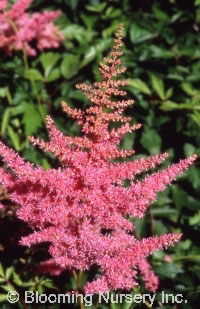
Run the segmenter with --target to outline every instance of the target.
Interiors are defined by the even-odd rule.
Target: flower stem
[[[73,275],[75,279],[77,285],[77,289],[78,291],[81,287],[81,283],[83,274],[83,271],[79,271],[78,276],[75,270],[73,271]],[[80,309],[85,309],[84,303],[82,303],[81,298],[82,297],[78,297],[79,299]]]

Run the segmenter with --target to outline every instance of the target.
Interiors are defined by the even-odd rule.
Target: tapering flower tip
[[[62,101],[61,104],[63,111],[67,113],[72,119],[76,119],[78,120],[82,119],[83,113],[80,109],[75,108],[71,108],[66,102]]]
[[[122,39],[122,37],[124,29],[124,25],[123,24],[119,24],[118,28],[115,34],[116,38],[118,38]]]
[[[193,162],[197,159],[197,155],[195,154],[193,154],[193,155],[185,159],[181,160],[178,164],[175,164],[173,165],[177,167],[177,174],[180,173],[182,173],[183,170],[187,169],[189,165],[193,164]]]
[[[121,24],[119,24],[118,28],[119,30],[117,31],[123,31],[124,30],[124,26],[121,22]]]
[[[161,235],[161,238],[164,246],[166,249],[169,245],[170,246],[174,245],[174,243],[179,241],[183,235],[184,234],[180,233],[172,232],[174,233],[166,234]]]
[[[149,291],[156,292],[157,288],[158,290],[159,281],[158,277],[154,274],[150,265],[145,258],[142,258],[138,264],[138,267],[142,275],[142,279],[144,280],[145,284],[145,288],[149,290]]]
[[[134,125],[133,124],[132,130],[133,128],[133,131],[140,129],[142,126],[142,124],[138,123]]]
[[[165,249],[169,247],[170,246],[174,245],[174,243],[179,241],[182,236],[182,234],[180,233],[170,233],[168,234],[164,234],[160,236],[156,236],[142,239],[140,243],[139,242],[138,252],[144,256],[145,257],[146,257],[152,254],[154,251],[159,250]],[[141,257],[139,255],[139,261]]]
[[[47,128],[51,128],[51,127],[54,123],[53,119],[48,115],[46,117],[46,126]]]

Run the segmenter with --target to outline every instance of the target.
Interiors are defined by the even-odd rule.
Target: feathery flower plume
[[[149,291],[155,292],[158,288],[159,280],[157,276],[156,276],[152,270],[150,265],[146,260],[145,258],[144,258],[140,260],[138,264],[138,267],[142,275],[144,282],[145,280],[145,285],[146,289],[151,290]]]
[[[137,268],[142,272],[147,289],[156,290],[158,283],[157,277],[154,276],[145,258],[155,251],[172,245],[180,239],[181,235],[174,233],[137,240],[134,233],[131,217],[143,218],[149,205],[156,200],[157,192],[164,190],[168,184],[190,166],[195,159],[195,155],[170,166],[166,169],[150,174],[142,181],[135,180],[135,175],[153,168],[162,163],[168,154],[158,154],[147,158],[137,159],[130,162],[115,162],[115,158],[125,158],[133,155],[134,150],[121,150],[117,147],[126,133],[135,131],[141,124],[130,124],[131,118],[123,115],[124,109],[131,104],[132,100],[113,100],[114,96],[125,96],[126,92],[120,88],[128,82],[115,77],[124,72],[125,68],[121,66],[122,24],[117,31],[113,49],[100,65],[102,80],[91,85],[83,84],[76,85],[90,100],[93,104],[84,111],[70,108],[66,103],[62,103],[63,110],[79,123],[82,127],[83,137],[72,137],[66,136],[56,128],[53,120],[48,116],[46,121],[49,132],[49,142],[30,136],[30,141],[45,151],[53,153],[55,158],[59,159],[61,166],[57,169],[53,168],[45,171],[42,167],[35,167],[31,164],[26,162],[14,151],[0,143],[0,154],[8,169],[0,171],[0,181],[6,188],[14,202],[21,206],[17,212],[18,217],[29,224],[34,229],[33,233],[21,239],[21,244],[29,246],[45,242],[49,242],[49,252],[52,258],[60,268],[74,271],[79,270],[89,270],[92,265],[97,265],[101,273],[97,279],[86,284],[84,288],[85,292],[91,294],[119,289],[129,290],[137,285]],[[110,122],[122,123],[121,127],[110,130]],[[123,182],[127,178],[130,182],[130,187],[124,187]]]
[[[7,9],[8,5],[8,0],[0,0],[0,46],[4,51],[10,55],[12,54],[13,50],[25,50],[28,56],[35,56],[37,52],[35,48],[31,45],[34,39],[35,40],[37,48],[41,51],[47,48],[56,48],[60,46],[60,43],[64,38],[58,27],[53,24],[53,21],[60,15],[60,11],[55,11],[39,13],[30,14],[26,12],[26,11],[34,0],[19,0],[15,3],[14,3],[10,9]]]

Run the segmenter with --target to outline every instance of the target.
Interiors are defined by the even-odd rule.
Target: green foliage
[[[41,294],[45,292],[47,293],[48,289],[52,290],[56,288],[53,284],[52,280],[44,277],[35,276],[35,277],[28,280],[29,281],[24,281],[15,270],[16,269],[12,266],[9,267],[4,270],[4,269],[1,263],[0,264],[0,291],[1,289],[0,298],[0,303],[6,301],[7,297],[7,292],[12,292],[14,291],[18,293],[24,291],[38,291],[40,295]]]
[[[157,132],[153,129],[148,129],[146,126],[142,133],[141,142],[142,146],[151,154],[155,154],[160,152],[161,143],[161,139]]]
[[[128,96],[135,99],[135,104],[127,110],[127,114],[133,116],[134,122],[143,123],[143,128],[135,134],[127,134],[122,144],[126,149],[135,149],[137,154],[148,155],[167,151],[170,155],[164,166],[195,153],[200,154],[200,91],[199,87],[200,75],[199,29],[200,25],[200,0],[186,1],[171,0],[167,1],[149,0],[134,1],[122,0],[85,0],[55,0],[51,3],[39,0],[35,0],[32,5],[32,11],[40,11],[47,8],[59,9],[63,12],[57,23],[66,37],[60,49],[40,53],[35,57],[28,59],[28,64],[24,62],[22,54],[17,53],[12,57],[7,56],[2,52],[0,60],[1,71],[0,76],[0,132],[2,139],[29,160],[42,166],[46,169],[55,165],[50,154],[45,156],[38,150],[32,147],[26,137],[30,135],[46,138],[46,132],[44,128],[45,116],[51,114],[62,131],[70,136],[80,134],[80,128],[61,111],[60,102],[65,99],[72,107],[85,108],[88,103],[84,96],[74,88],[75,84],[87,80],[89,83],[100,78],[97,68],[97,64],[111,46],[113,35],[119,23],[125,24],[123,65],[128,68],[123,77],[131,81],[127,88]],[[179,308],[190,309],[197,308],[200,300],[200,244],[199,237],[200,217],[199,213],[200,205],[200,172],[198,160],[195,165],[167,190],[159,194],[157,202],[149,210],[145,220],[134,220],[138,238],[173,231],[183,232],[182,242],[167,252],[173,262],[166,262],[164,253],[158,252],[153,255],[152,262],[157,275],[162,278],[160,288],[166,291],[171,290],[174,294],[183,293],[188,302]],[[2,253],[4,262],[6,255],[11,256],[10,265],[5,271],[0,263],[0,302],[5,302],[5,292],[14,287],[22,291],[26,288],[37,290],[41,293],[53,287],[50,279],[36,276],[31,278],[30,272],[24,269],[19,261],[19,256],[12,255],[16,249],[10,240],[8,249],[3,235],[1,241],[7,249]],[[2,231],[6,230],[9,221],[10,230],[14,229],[6,197],[3,201],[7,207],[2,215]],[[68,282],[65,277],[64,284],[57,282],[56,289],[75,289],[75,282]],[[27,263],[36,263],[37,258],[29,261],[30,252],[23,251]],[[108,304],[101,304],[98,308],[108,308]],[[111,309],[119,308],[118,304],[112,304]],[[7,240],[17,236],[8,234]],[[138,293],[146,292],[141,286]],[[120,308],[129,309],[124,303]],[[163,309],[173,307],[163,305]],[[137,309],[145,306],[138,304]],[[161,308],[157,302],[155,308]],[[132,308],[137,307],[132,303]]]

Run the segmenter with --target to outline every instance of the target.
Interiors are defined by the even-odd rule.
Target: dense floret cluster
[[[117,31],[114,46],[108,57],[104,58],[104,63],[100,63],[100,70],[102,77],[102,82],[96,82],[92,85],[82,84],[77,86],[90,100],[93,104],[84,111],[70,108],[66,103],[62,103],[63,109],[82,126],[83,136],[75,137],[66,136],[56,128],[53,120],[48,115],[47,120],[47,127],[49,131],[49,141],[44,141],[30,136],[31,142],[47,152],[52,152],[61,164],[60,168],[45,170],[26,162],[17,154],[1,142],[0,147],[0,154],[8,169],[0,169],[0,181],[7,189],[12,200],[21,206],[17,212],[18,217],[29,224],[35,232],[21,239],[21,244],[30,246],[44,242],[50,243],[49,252],[54,261],[61,269],[78,270],[87,270],[95,264],[102,271],[97,279],[85,285],[85,292],[91,294],[119,289],[124,289],[128,290],[137,285],[137,274],[138,268],[146,281],[146,287],[153,291],[158,287],[158,279],[153,273],[145,258],[155,251],[172,245],[180,239],[181,235],[174,233],[151,237],[140,240],[136,239],[131,218],[136,217],[142,218],[145,214],[148,206],[155,201],[157,192],[162,191],[178,175],[188,168],[195,159],[195,155],[147,176],[141,182],[135,179],[136,175],[155,167],[168,157],[166,153],[127,162],[123,160],[116,162],[116,158],[125,158],[134,154],[133,150],[120,150],[118,146],[126,133],[132,132],[141,126],[130,124],[131,118],[123,115],[124,109],[134,101],[130,100],[113,100],[113,96],[123,96],[127,93],[118,87],[128,85],[127,81],[114,79],[126,69],[121,66],[122,24]],[[109,126],[111,122],[123,123],[120,127],[111,129]],[[124,180],[129,180],[129,186],[124,186]]]
[[[37,52],[36,47],[41,51],[47,48],[56,48],[60,46],[60,43],[64,38],[58,27],[53,24],[53,21],[60,15],[60,11],[55,11],[39,13],[35,13],[31,14],[26,12],[33,0],[19,0],[10,7],[8,0],[0,0],[0,48],[1,48],[10,55],[11,55],[14,50],[24,50],[28,56],[35,56]],[[32,45],[34,41],[36,46]]]

